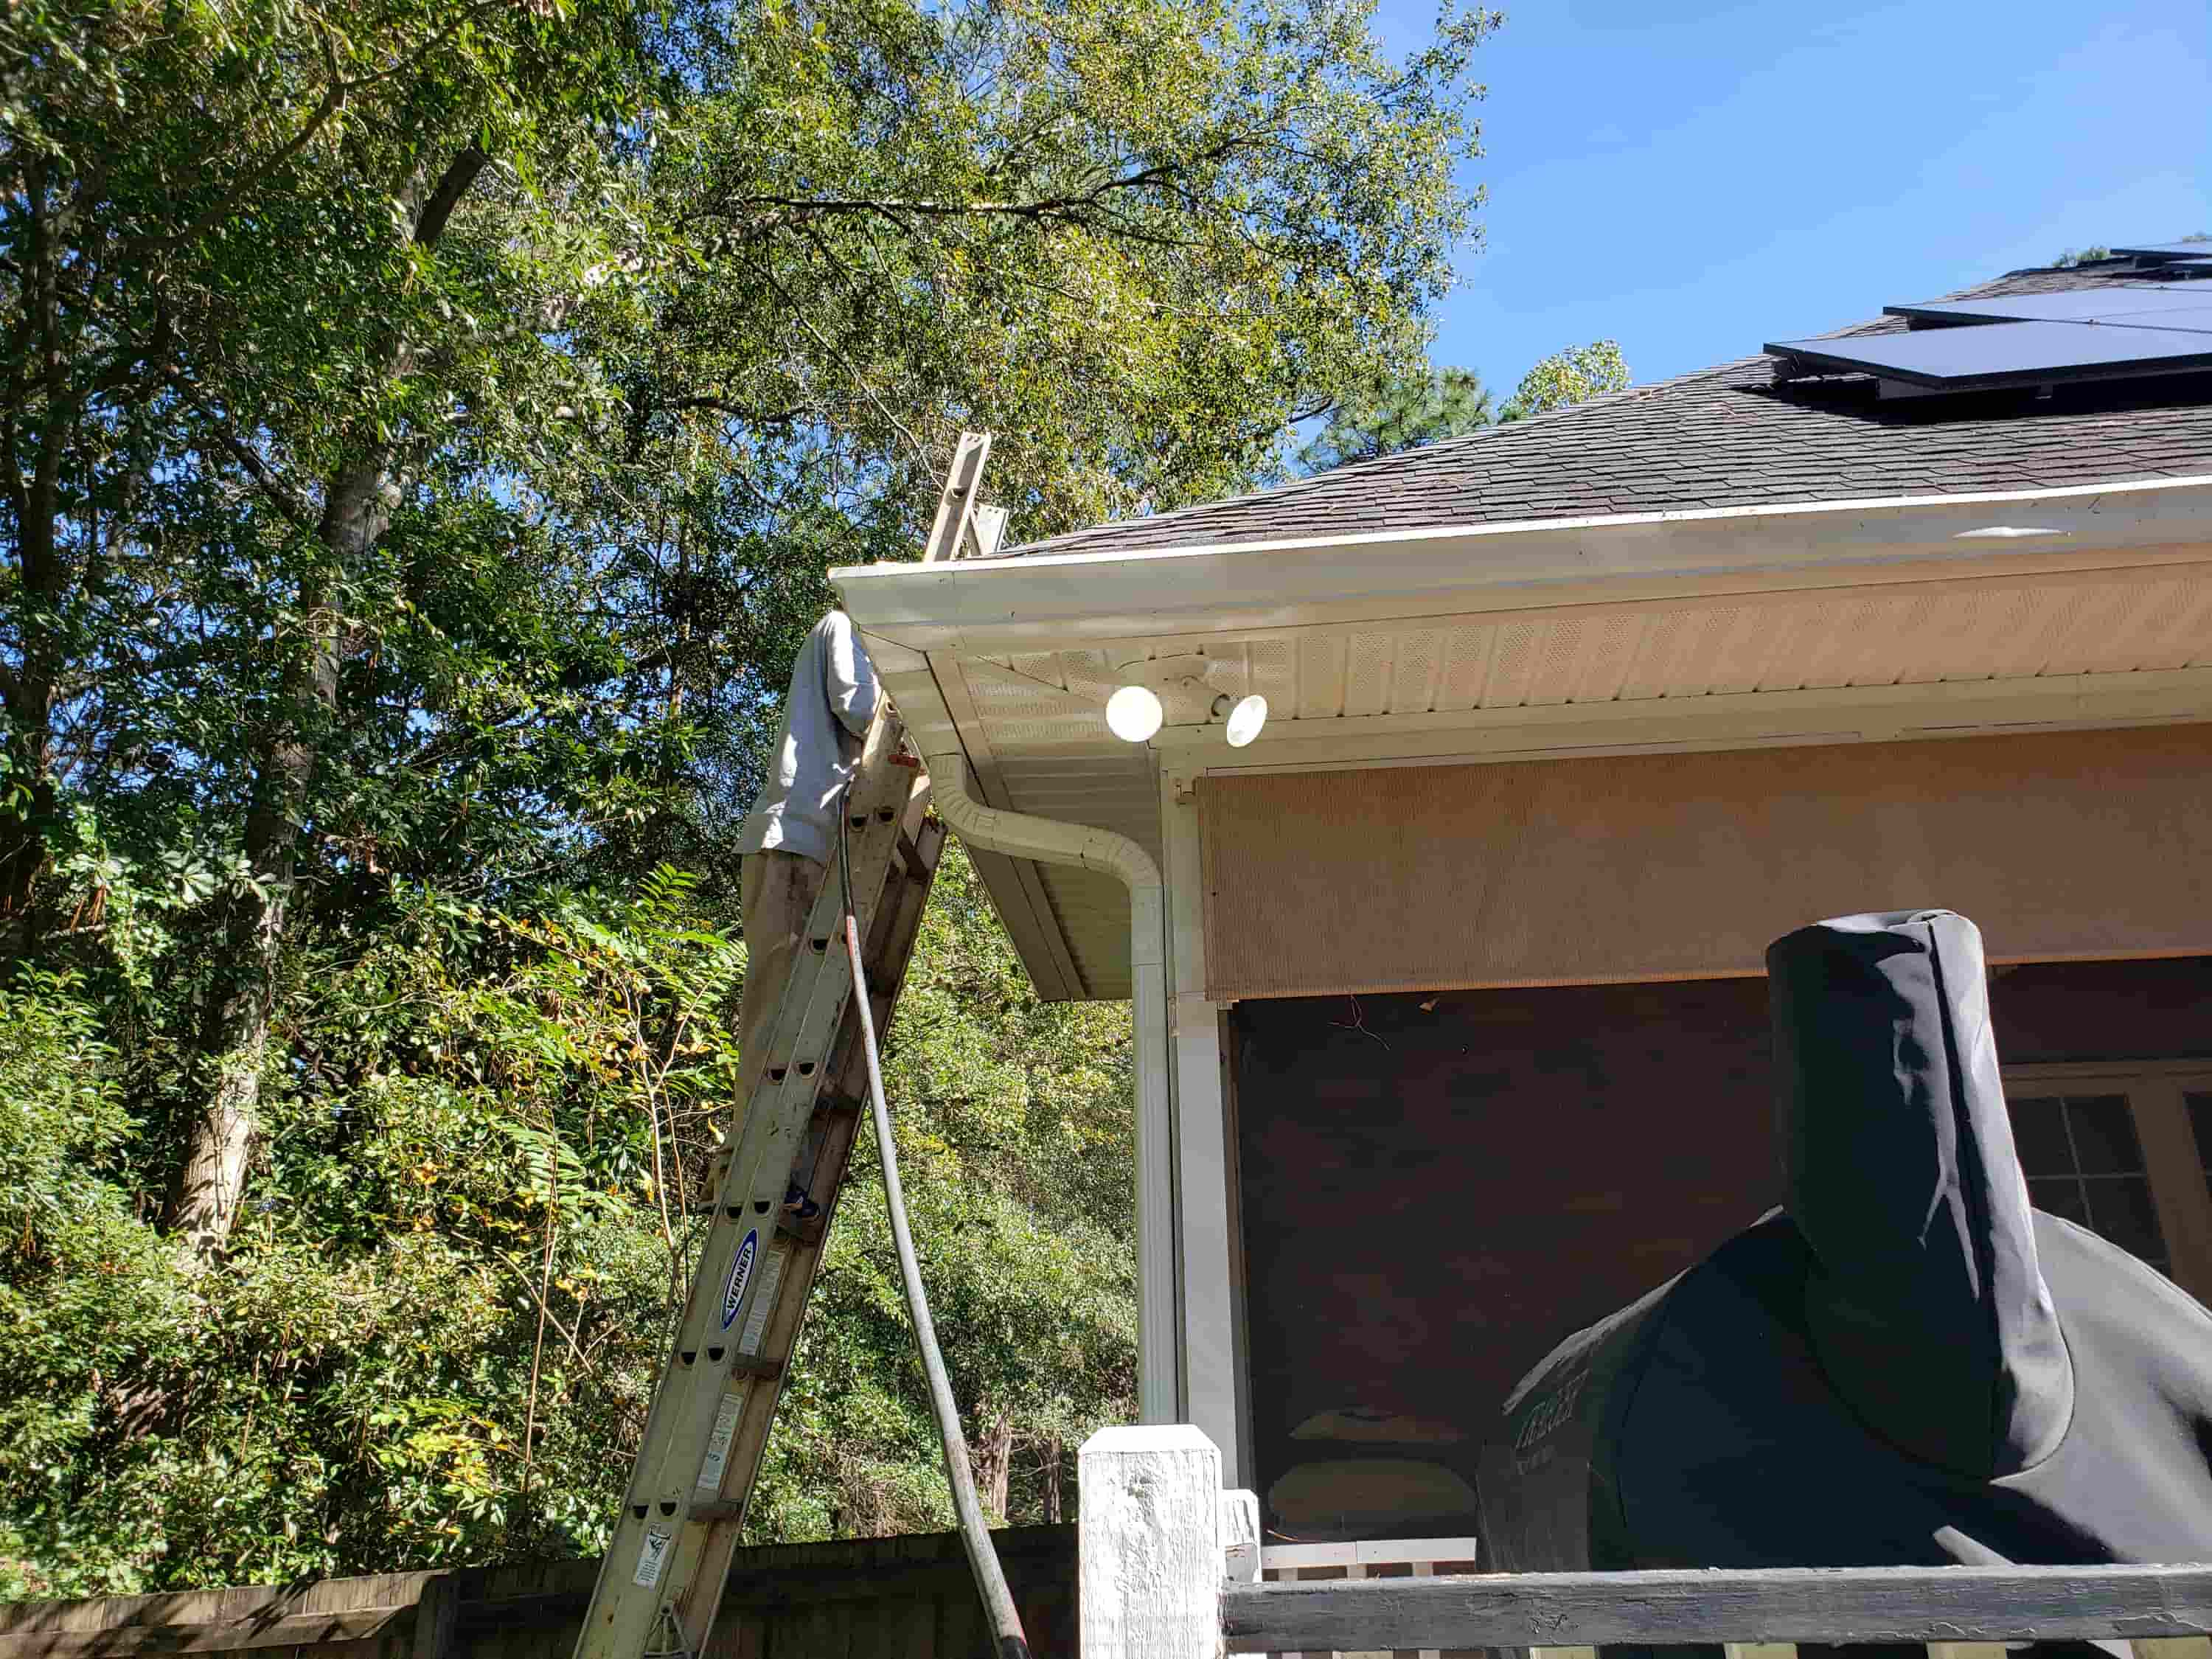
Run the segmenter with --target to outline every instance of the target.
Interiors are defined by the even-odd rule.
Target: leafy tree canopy
[[[1347,394],[1329,414],[1325,427],[1298,454],[1298,470],[1310,474],[1322,471],[1349,462],[1370,459],[1474,430],[1491,423],[1494,416],[1491,395],[1473,370],[1447,368],[1376,380]]]
[[[1607,392],[1627,389],[1632,380],[1617,343],[1601,339],[1583,346],[1570,348],[1542,359],[1528,371],[1498,418],[1506,422],[1551,412]]]
[[[1495,19],[1455,8],[1412,57],[1385,58],[1362,0],[23,0],[0,16],[0,1594],[70,1595],[592,1552],[605,1537],[690,1253],[684,1202],[727,1108],[743,969],[733,842],[799,639],[824,604],[829,563],[911,555],[960,429],[995,428],[993,491],[1030,535],[1240,488],[1272,465],[1285,431],[1419,356],[1475,202],[1453,179],[1474,147],[1473,54]],[[1050,1514],[1066,1447],[1131,1404],[1126,1025],[1115,1009],[1041,1007],[958,860],[948,866],[890,1058],[942,1321],[977,1361],[957,1380],[1007,1514]],[[943,1514],[928,1433],[864,1170],[840,1222],[755,1516],[762,1539],[929,1523]]]

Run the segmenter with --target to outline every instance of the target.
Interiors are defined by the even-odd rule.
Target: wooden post
[[[422,1583],[416,1602],[411,1659],[450,1659],[453,1646],[459,1603],[459,1586],[451,1574],[439,1571],[429,1576]]]
[[[1217,1659],[1223,1650],[1220,1596],[1224,1566],[1221,1540],[1221,1457],[1207,1436],[1188,1424],[1102,1429],[1083,1445],[1079,1455],[1079,1659]]]
[[[1182,1418],[1180,1330],[1177,1317],[1173,1112],[1170,1093],[1170,1014],[1166,980],[1164,891],[1159,886],[1132,887],[1132,1031],[1136,1078],[1136,1199],[1138,1257],[1139,1415],[1146,1425],[1172,1426]]]
[[[1247,1432],[1239,1407],[1243,1365],[1235,1241],[1231,1224],[1237,1175],[1224,1098],[1218,1010],[1204,1000],[1203,876],[1198,809],[1194,798],[1176,799],[1173,780],[1162,772],[1163,862],[1167,883],[1176,1225],[1180,1296],[1177,1361],[1182,1383],[1178,1418],[1200,1427],[1223,1453],[1224,1482],[1236,1488],[1252,1478],[1239,1451]]]
[[[1243,1583],[1260,1583],[1263,1536],[1257,1494],[1249,1490],[1226,1490],[1221,1493],[1220,1541],[1224,1555],[1224,1580]]]

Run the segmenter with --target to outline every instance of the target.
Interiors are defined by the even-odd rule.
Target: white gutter
[[[1169,1059],[1170,1032],[1166,980],[1165,900],[1161,872],[1148,853],[1133,840],[1114,832],[993,808],[968,793],[966,757],[955,744],[924,754],[933,803],[949,828],[969,846],[1021,859],[1084,867],[1112,875],[1128,887],[1131,907],[1132,1012],[1136,1074],[1137,1233],[1139,1243],[1139,1419],[1146,1423],[1173,1423],[1179,1419],[1179,1365]]]
[[[830,573],[851,612],[870,631],[918,650],[1057,649],[1082,642],[1552,604],[1564,590],[1686,594],[1705,582],[1720,592],[1754,586],[1837,586],[1898,579],[1902,563],[1933,578],[2024,568],[2104,568],[2156,562],[2212,543],[2212,474],[2053,489],[1673,511],[1148,549],[843,568]]]

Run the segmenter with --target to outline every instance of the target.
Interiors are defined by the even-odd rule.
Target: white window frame
[[[2212,1060],[2100,1060],[2007,1066],[2002,1071],[2008,1094],[2119,1094],[2127,1098],[2142,1152],[2154,1209],[2169,1255],[2171,1277],[2200,1301],[2212,1307],[2212,1196],[2205,1170],[2212,1149],[2198,1147],[2184,1097],[2189,1092],[2212,1092]]]

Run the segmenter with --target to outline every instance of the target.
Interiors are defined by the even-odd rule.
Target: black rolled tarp
[[[1687,1273],[1560,1345],[1519,1384],[1481,1463],[1486,1565],[1509,1570],[2212,1561],[2212,1314],[2155,1271],[2078,1225],[2030,1209],[2001,1088],[1978,932],[1961,915],[1932,910],[1841,918],[1791,933],[1768,951],[1786,1203]]]

